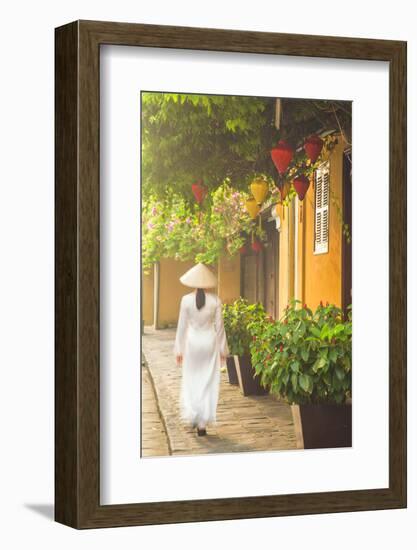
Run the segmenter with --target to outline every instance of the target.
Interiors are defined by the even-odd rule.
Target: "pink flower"
[[[189,223],[190,225],[191,221],[190,217],[187,217],[185,221],[188,225]]]
[[[155,225],[151,222],[148,222],[147,225],[148,229],[152,229],[154,226]]]
[[[151,211],[152,215],[156,215],[157,213],[157,208],[154,206]]]

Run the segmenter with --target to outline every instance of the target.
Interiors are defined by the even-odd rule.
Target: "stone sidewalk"
[[[222,372],[216,425],[208,425],[206,437],[199,437],[193,429],[181,423],[179,416],[179,398],[181,370],[175,363],[173,352],[175,329],[167,329],[155,330],[150,327],[145,327],[145,333],[142,338],[142,352],[147,370],[152,381],[155,394],[150,395],[149,386],[144,385],[142,393],[143,425],[143,434],[147,436],[143,440],[142,456],[155,456],[162,454],[164,447],[161,439],[160,426],[165,428],[170,453],[176,455],[190,455],[212,453],[225,453],[249,451],[263,451],[296,449],[296,439],[290,406],[269,395],[244,397],[237,386],[229,384],[226,372]],[[152,422],[154,430],[155,438],[159,438],[159,443],[152,444]],[[162,424],[157,424],[155,413],[158,409]],[[152,406],[152,395],[156,396],[157,403]]]
[[[159,410],[153,385],[148,368],[143,364],[141,377],[142,383],[142,416],[143,420],[141,438],[142,436],[141,456],[166,456],[170,454],[167,435]]]

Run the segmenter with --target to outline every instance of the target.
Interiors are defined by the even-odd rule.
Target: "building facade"
[[[279,318],[290,299],[294,298],[314,309],[321,301],[345,308],[351,303],[352,267],[351,240],[352,236],[351,219],[352,192],[350,151],[345,149],[343,140],[336,137],[334,148],[322,154],[322,162],[311,178],[310,186],[302,202],[296,197],[288,206],[273,204],[261,211],[261,221],[267,237],[262,250],[255,254],[248,245],[246,253],[233,257],[223,256],[213,268],[218,278],[217,292],[224,303],[230,303],[242,296],[252,303],[261,302],[272,317]],[[193,265],[193,261],[183,262],[167,258],[155,264],[153,272],[142,277],[142,312],[144,324],[160,328],[176,326],[181,296],[190,291],[179,282],[179,276]]]

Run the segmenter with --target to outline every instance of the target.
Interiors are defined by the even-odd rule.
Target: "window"
[[[329,204],[330,182],[329,161],[327,161],[319,166],[319,167],[315,172],[315,216],[314,220],[315,225],[314,232],[314,253],[317,254],[328,253],[329,229]]]

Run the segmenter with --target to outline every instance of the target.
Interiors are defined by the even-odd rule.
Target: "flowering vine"
[[[264,233],[250,217],[245,208],[245,202],[248,197],[247,193],[234,189],[226,179],[218,188],[208,195],[203,205],[191,204],[181,195],[169,194],[162,200],[151,196],[144,202],[142,210],[142,263],[144,272],[148,273],[153,263],[165,257],[170,257],[179,260],[192,260],[209,264],[214,264],[223,253],[234,256],[245,242],[248,234],[254,231],[260,239],[264,238]]]

